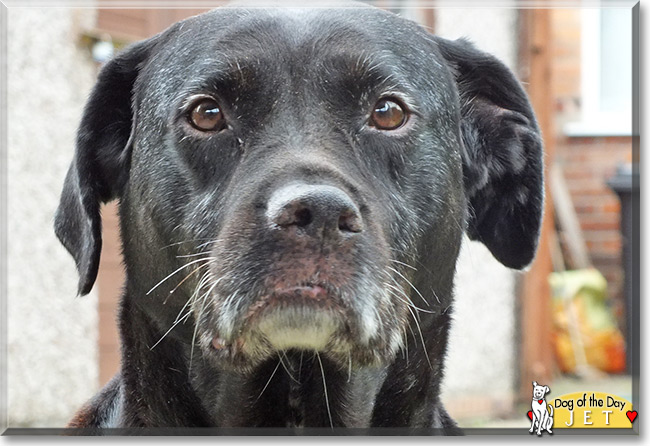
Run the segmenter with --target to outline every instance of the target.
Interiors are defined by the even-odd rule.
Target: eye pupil
[[[189,120],[192,125],[199,130],[204,131],[214,131],[221,130],[225,124],[225,120],[218,104],[213,99],[203,99],[192,107],[189,117]]]
[[[406,120],[406,113],[403,107],[395,101],[390,99],[380,99],[375,106],[371,118],[371,124],[375,127],[382,130],[393,130],[398,128],[404,124]]]

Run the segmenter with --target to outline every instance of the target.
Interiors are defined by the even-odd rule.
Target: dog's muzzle
[[[399,336],[386,334],[382,321],[392,319],[383,315],[393,303],[379,277],[385,268],[385,258],[376,234],[351,195],[336,185],[294,182],[278,187],[268,195],[263,211],[256,214],[237,213],[215,247],[214,257],[226,259],[218,265],[214,275],[222,281],[215,289],[213,327],[206,327],[210,338],[201,343],[233,357],[238,356],[263,358],[275,351],[298,349],[321,351],[348,356],[352,350],[364,350],[374,357],[381,351],[375,344],[391,344],[390,350],[397,350]]]
[[[298,285],[286,287],[282,284],[270,284],[271,291],[252,306],[247,317],[249,323],[256,323],[260,333],[273,349],[303,348],[318,350],[326,349],[337,332],[344,330],[346,308],[336,287],[331,284],[328,277],[318,277],[322,271],[317,268],[314,274],[307,265],[306,271],[297,270]],[[362,217],[357,207],[349,196],[339,188],[323,185],[292,184],[276,190],[270,197],[265,215],[271,228],[282,233],[281,237],[291,244],[302,244],[320,246],[320,251],[308,247],[302,257],[323,257],[322,262],[337,263],[328,259],[330,253],[336,253],[340,241],[345,239],[347,244],[354,244],[354,238],[363,231]]]

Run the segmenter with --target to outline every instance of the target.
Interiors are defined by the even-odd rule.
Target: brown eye
[[[407,119],[407,115],[402,105],[391,99],[381,99],[375,104],[370,121],[371,125],[381,130],[393,130],[398,128],[404,124]]]
[[[196,102],[192,107],[188,117],[192,126],[201,131],[217,131],[223,129],[225,126],[225,120],[222,112],[219,106],[215,100],[209,98],[205,98]]]

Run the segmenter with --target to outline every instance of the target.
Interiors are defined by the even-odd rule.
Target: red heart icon
[[[542,404],[543,400],[544,399],[541,399],[537,401],[539,402],[537,403]]]
[[[527,413],[528,416],[531,421],[533,418],[533,414],[532,410],[529,410]],[[629,418],[629,415],[628,416]]]
[[[638,413],[635,409],[634,411],[627,411],[626,414],[628,418],[632,423],[636,420]]]

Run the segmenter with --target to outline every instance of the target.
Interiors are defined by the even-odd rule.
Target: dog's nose
[[[283,228],[296,227],[303,228],[311,235],[326,236],[358,233],[363,230],[362,218],[358,208],[350,197],[343,191],[337,187],[322,185],[292,184],[279,189],[273,193],[268,202],[266,215],[269,221]]]

